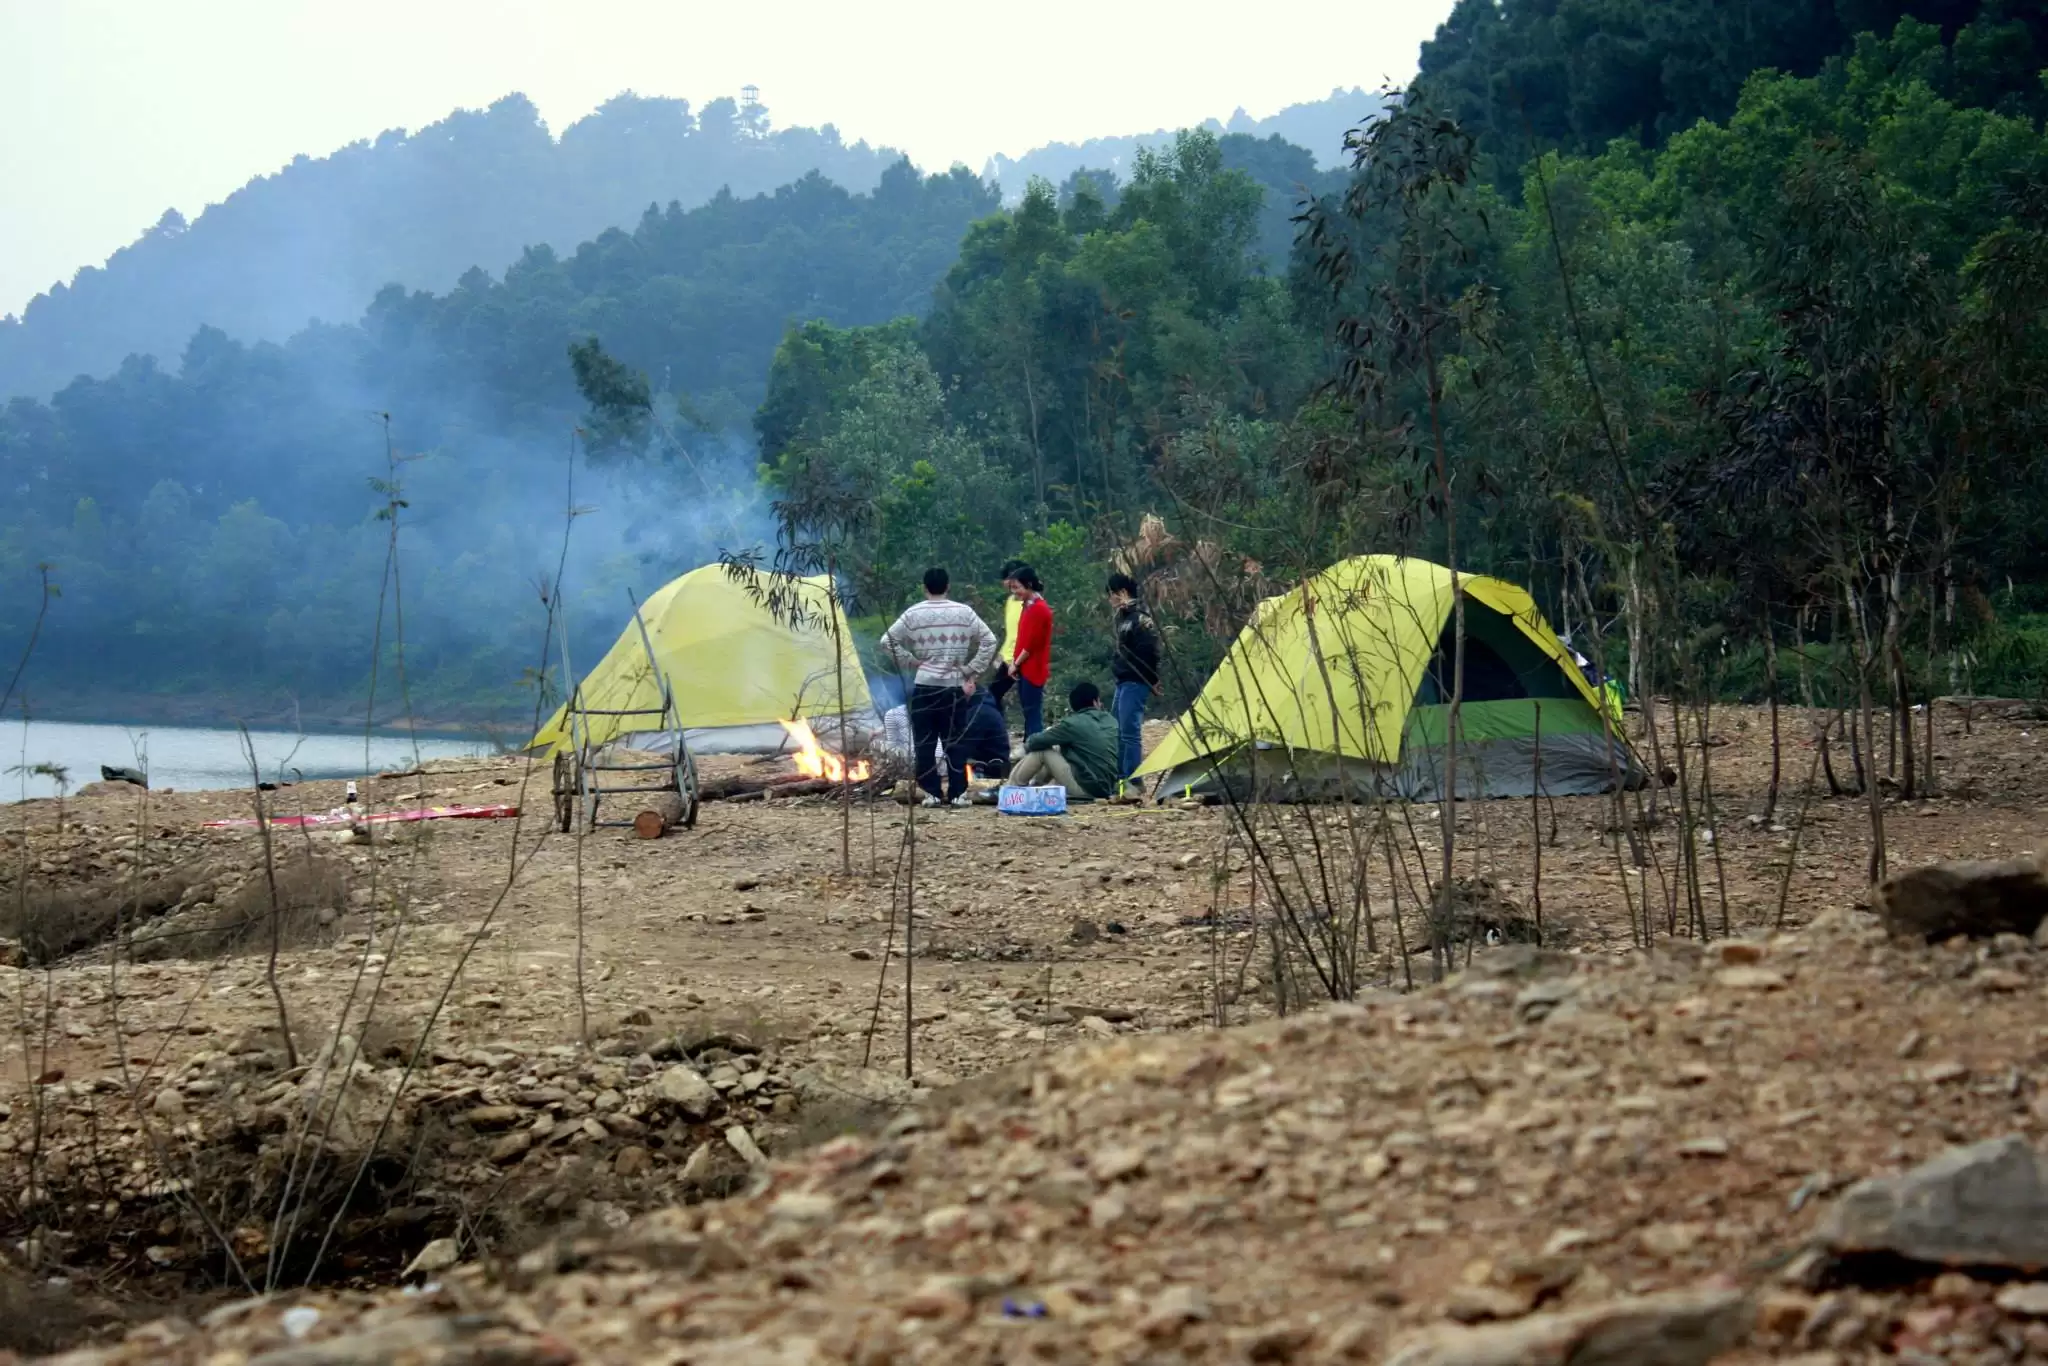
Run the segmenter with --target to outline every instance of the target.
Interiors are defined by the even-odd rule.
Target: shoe
[[[972,806],[972,798],[966,794],[962,794],[953,798],[949,803],[952,807],[961,808]]]
[[[926,793],[919,804],[924,808],[936,808],[940,807],[944,804],[941,798]]]

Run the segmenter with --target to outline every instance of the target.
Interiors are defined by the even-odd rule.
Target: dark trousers
[[[907,709],[912,730],[917,784],[929,795],[946,799],[965,790],[963,778],[953,777],[956,786],[950,794],[942,790],[935,749],[943,742],[951,753],[959,734],[959,715],[964,697],[962,690],[955,686],[916,685],[912,690]],[[954,775],[960,771],[949,763]]]
[[[948,797],[967,791],[969,786],[966,770],[972,764],[976,778],[1003,778],[1008,773],[1009,761],[1008,754],[975,753],[965,736],[960,736],[957,742],[949,739],[946,744]]]
[[[1017,686],[1023,718],[1023,733],[1027,739],[1045,729],[1043,714],[1044,687],[1020,678]]]

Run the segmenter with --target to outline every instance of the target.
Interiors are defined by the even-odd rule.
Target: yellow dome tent
[[[617,640],[583,679],[581,705],[587,711],[659,710],[661,686],[648,662],[650,644],[655,666],[666,675],[691,748],[701,753],[778,749],[785,737],[777,722],[784,719],[871,718],[873,707],[849,627],[823,576],[799,580],[794,587],[807,619],[797,626],[783,623],[720,565],[707,565],[680,576],[649,597],[639,608],[648,636],[644,646],[638,625],[629,618]],[[528,745],[557,753],[574,747],[565,727],[566,708],[558,709]],[[638,718],[592,715],[586,721],[593,747],[620,738]],[[836,618],[839,647],[836,669],[832,619]]]
[[[1341,561],[1260,605],[1202,691],[1138,772],[1162,775],[1158,797],[1217,790],[1219,784],[1266,799],[1324,799],[1346,790],[1423,800],[1441,799],[1453,673],[1452,578],[1449,569],[1424,560],[1375,554]],[[1538,789],[1552,795],[1588,794],[1640,782],[1643,776],[1593,690],[1526,590],[1494,577],[1461,574],[1457,585],[1466,602],[1465,686],[1460,710],[1458,796],[1526,796]]]

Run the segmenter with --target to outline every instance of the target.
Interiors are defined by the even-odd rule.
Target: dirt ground
[[[547,772],[515,760],[481,760],[363,784],[370,804],[518,801],[526,817],[381,828],[374,846],[277,830],[272,860],[313,857],[346,872],[346,897],[277,951],[275,976],[298,1057],[281,1060],[267,941],[221,956],[132,961],[100,943],[43,966],[0,968],[10,1026],[0,1037],[0,1178],[14,1260],[90,1280],[112,1302],[228,1284],[164,1184],[199,1180],[208,1150],[255,1151],[247,1131],[208,1107],[281,1094],[332,1057],[336,1038],[431,1033],[407,1083],[431,1102],[504,1104],[552,1135],[507,1159],[461,1130],[439,1184],[476,1190],[518,1176],[541,1188],[574,1168],[591,1182],[549,1214],[611,1223],[732,1188],[705,1181],[706,1147],[733,1173],[750,1170],[714,1139],[736,1117],[777,1158],[832,1134],[805,1119],[804,1069],[904,1070],[903,887],[915,883],[909,1022],[915,1084],[892,1099],[934,1107],[1018,1066],[1086,1071],[1057,1050],[1124,1036],[1198,1032],[1270,1017],[1275,1000],[1255,929],[1262,911],[1224,809],[1093,804],[1062,818],[1004,818],[989,807],[917,813],[913,881],[904,808],[885,800],[852,808],[849,876],[840,872],[841,808],[832,796],[708,803],[696,828],[650,842],[610,829],[578,839],[548,829]],[[1748,936],[1789,928],[1854,913],[1865,897],[1870,815],[1862,798],[1801,798],[1812,755],[1807,718],[1786,712],[1779,808],[1762,818],[1771,747],[1763,712],[1728,708],[1712,716],[1713,836],[1702,848],[1708,928]],[[1526,916],[1540,899],[1548,940],[1593,971],[1637,972],[1632,930],[1646,901],[1661,942],[1677,835],[1670,819],[1645,835],[1653,866],[1631,867],[1616,850],[1614,804],[1606,798],[1462,805],[1459,871]],[[255,831],[201,828],[249,812],[250,794],[126,792],[19,804],[0,821],[12,900],[58,888],[106,890],[193,868],[221,883],[261,875],[262,843]],[[2048,786],[2034,721],[1937,714],[1938,799],[1885,803],[1890,866],[2048,851]],[[652,1098],[660,1064],[685,1040],[730,1040],[709,1061],[737,1067],[711,1128],[672,1121]],[[335,1262],[363,1283],[383,1281],[430,1236],[458,1236],[465,1261],[520,1252],[501,1226],[445,1227],[456,1199],[404,1227],[389,1251]],[[1430,1255],[1391,1267],[1390,1306],[1439,1302],[1470,1251],[1418,1214]],[[1383,885],[1377,946],[1362,969],[1371,986],[1398,991],[1427,977],[1428,955],[1398,952]],[[1456,1223],[1470,1233],[1536,1215],[1553,1232],[1567,1214],[1520,1198],[1510,1177],[1497,1213]],[[311,783],[270,794],[280,812],[338,805],[341,783]],[[1415,813],[1418,865],[1436,858],[1433,808]],[[66,1192],[96,1195],[96,1218],[66,1214]],[[1420,946],[1425,928],[1410,899],[1399,939]],[[260,1056],[269,1072],[245,1079],[228,1064]],[[752,762],[706,760],[707,779]],[[1390,1307],[1369,1336],[1403,1321]],[[1658,1279],[1613,1273],[1625,1287]]]

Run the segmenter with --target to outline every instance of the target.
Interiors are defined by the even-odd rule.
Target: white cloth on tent
[[[887,710],[884,715],[884,732],[882,743],[885,749],[895,758],[907,758],[913,753],[913,737],[906,706],[900,705]]]
[[[906,706],[899,705],[884,712],[882,733],[876,744],[894,758],[907,762],[914,758],[914,735],[910,725]],[[944,740],[940,738],[935,749],[936,759],[943,763],[945,752]]]

